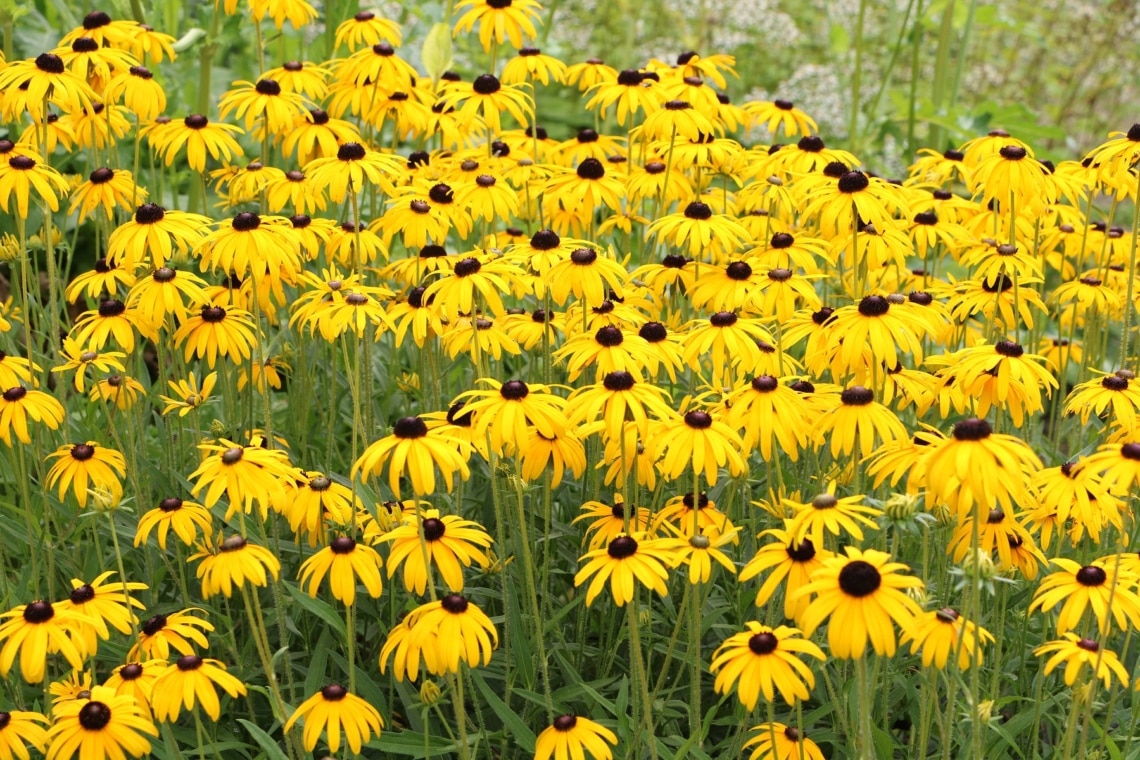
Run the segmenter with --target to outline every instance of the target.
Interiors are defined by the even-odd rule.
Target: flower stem
[[[627,621],[629,629],[629,654],[630,664],[638,690],[639,699],[634,701],[634,717],[636,722],[640,714],[649,742],[651,760],[657,760],[656,743],[654,732],[653,705],[650,701],[647,678],[642,657],[637,595],[627,604]],[[639,756],[640,727],[633,734],[632,751],[634,756]]]
[[[539,603],[535,580],[533,557],[530,545],[530,539],[527,531],[528,525],[524,503],[525,497],[522,477],[516,474],[513,479],[515,483],[517,515],[518,519],[517,527],[521,544],[524,575],[534,626],[535,641],[543,683],[543,689],[548,723],[554,721],[553,705],[548,662],[544,638],[544,620]],[[516,465],[516,471],[521,471],[521,453]]]

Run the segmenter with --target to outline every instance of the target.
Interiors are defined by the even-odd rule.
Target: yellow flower
[[[174,723],[183,709],[190,710],[200,707],[214,722],[218,721],[221,715],[221,708],[215,688],[220,687],[233,698],[247,694],[246,686],[234,676],[227,672],[224,664],[215,659],[204,659],[197,655],[191,654],[182,656],[158,675],[151,688],[151,707],[158,721]]]
[[[777,691],[789,706],[808,699],[815,682],[813,672],[799,657],[805,656],[824,661],[825,656],[818,646],[802,638],[798,629],[781,626],[773,628],[749,620],[744,631],[730,636],[713,653],[709,670],[717,676],[714,685],[716,693],[723,694],[735,687],[739,699],[748,710],[752,710],[762,694],[767,702],[773,702]]]
[[[612,760],[612,752],[606,742],[616,745],[618,740],[616,734],[607,728],[591,720],[571,714],[565,714],[556,718],[552,725],[542,731],[536,739],[534,760],[564,760],[569,757],[583,758],[587,752],[594,760]]]
[[[329,576],[330,589],[334,598],[351,607],[355,600],[357,581],[363,584],[372,598],[378,598],[382,592],[382,583],[380,571],[381,559],[374,549],[346,536],[339,536],[331,541],[328,546],[307,559],[300,568],[299,580],[302,587],[307,586],[307,591],[311,597],[316,598],[318,588],[325,575]]]
[[[167,405],[162,412],[164,416],[176,410],[180,417],[184,417],[191,411],[196,409],[209,400],[210,394],[217,381],[217,372],[210,372],[200,386],[197,374],[191,373],[186,380],[168,381],[168,385],[177,398],[160,395],[160,399]]]
[[[287,734],[299,720],[304,719],[303,741],[307,752],[314,751],[322,731],[326,731],[329,753],[335,755],[339,751],[342,729],[348,746],[355,755],[360,753],[364,742],[369,741],[373,735],[379,736],[384,724],[379,712],[367,701],[353,694],[339,684],[329,684],[301,703],[285,723],[283,730]]]

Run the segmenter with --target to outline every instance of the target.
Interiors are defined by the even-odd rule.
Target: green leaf
[[[470,673],[474,683],[494,712],[500,719],[513,736],[515,744],[527,753],[533,753],[536,741],[536,735],[522,720],[499,696],[487,683],[481,673],[473,670]]]
[[[343,641],[345,637],[345,624],[341,616],[325,601],[310,597],[294,584],[283,584],[294,601],[308,612],[317,616],[331,627]]]
[[[270,735],[257,725],[245,719],[238,719],[239,723],[246,728],[250,735],[264,751],[268,760],[289,760],[278,744]]]
[[[173,43],[172,48],[178,53],[184,52],[192,47],[199,41],[207,36],[207,32],[201,28],[195,27],[187,31],[183,36]]]
[[[433,82],[438,82],[440,78],[450,67],[453,61],[452,34],[447,24],[441,22],[433,25],[426,37],[423,44],[421,56],[426,71],[431,75]]]
[[[388,753],[416,758],[425,758],[425,737],[423,733],[405,730],[397,732],[393,731],[385,731],[377,738],[365,745],[366,747]],[[454,742],[447,741],[430,735],[426,740],[429,751],[433,757],[446,754],[455,750],[457,746]]]

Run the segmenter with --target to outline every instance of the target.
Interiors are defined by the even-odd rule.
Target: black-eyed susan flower
[[[75,611],[80,616],[73,639],[85,654],[93,656],[97,647],[96,636],[105,640],[110,637],[109,625],[124,634],[129,634],[137,620],[133,611],[145,609],[143,603],[130,596],[130,592],[148,589],[146,584],[135,582],[107,581],[115,572],[107,570],[89,583],[78,579],[71,579],[72,590],[67,600],[56,605],[57,609]]]
[[[118,262],[110,263],[101,256],[91,269],[76,276],[69,284],[64,294],[70,303],[76,303],[85,297],[95,300],[100,300],[107,297],[116,298],[125,293],[136,280],[134,272],[138,265],[121,266]]]
[[[179,122],[171,121],[171,128],[151,137],[152,144],[168,166],[172,164],[178,153],[185,147],[188,164],[195,172],[205,172],[207,156],[227,164],[243,154],[242,148],[234,137],[243,133],[240,127],[219,122],[212,122],[205,116],[193,113]]]
[[[203,535],[210,535],[212,530],[210,513],[200,504],[185,501],[176,497],[161,499],[157,507],[146,512],[140,517],[134,542],[135,547],[147,542],[152,531],[156,531],[159,546],[165,550],[168,535],[171,530],[187,546],[194,544],[198,539],[199,530]]]
[[[362,10],[336,27],[335,48],[344,45],[353,50],[385,40],[397,47],[402,43],[402,36],[399,25],[395,22],[382,17],[372,10]]]
[[[112,688],[96,686],[91,689],[89,697],[65,702],[54,708],[54,720],[49,732],[50,744],[47,755],[54,760],[69,760],[74,757],[141,757],[150,753],[152,744],[146,736],[157,737],[160,733],[133,697],[129,695],[116,695]]]
[[[540,13],[541,7],[535,0],[463,0],[456,5],[456,11],[462,11],[455,24],[454,35],[470,32],[477,23],[480,43],[486,52],[490,52],[492,45],[499,45],[508,41],[516,48],[522,48],[526,42],[537,37],[536,22],[541,23]]]
[[[162,395],[159,397],[166,405],[162,412],[164,416],[176,411],[180,417],[184,417],[192,411],[200,407],[210,399],[210,394],[217,381],[217,372],[211,372],[200,382],[196,373],[192,373],[184,380],[168,380],[168,385],[175,398]]]
[[[359,754],[364,743],[379,735],[384,725],[381,715],[369,702],[351,693],[342,685],[333,683],[326,686],[300,704],[286,722],[283,729],[286,734],[303,718],[304,722],[303,742],[307,752],[314,751],[322,732],[326,732],[326,740],[330,753],[335,755],[339,751],[343,730],[345,743],[354,754]]]
[[[398,526],[380,536],[379,541],[392,543],[387,562],[387,574],[390,579],[401,569],[405,589],[420,595],[425,593],[430,575],[429,564],[438,570],[443,581],[452,592],[460,591],[464,588],[463,569],[474,564],[486,568],[489,563],[487,552],[492,543],[491,538],[479,524],[454,515],[441,516],[437,509],[426,509],[407,515]]]
[[[90,174],[88,180],[82,184],[73,192],[68,213],[73,214],[78,211],[78,222],[82,223],[99,208],[103,209],[107,219],[114,219],[115,210],[127,210],[132,208],[137,198],[145,196],[145,192],[136,187],[134,179],[129,171],[115,170],[105,167],[97,169]]]
[[[116,695],[133,697],[141,708],[144,715],[153,718],[150,707],[150,701],[153,691],[153,685],[158,676],[168,667],[168,662],[160,659],[152,659],[141,662],[130,662],[115,668],[102,685],[112,690]]]
[[[66,196],[69,191],[69,185],[60,173],[47,164],[25,155],[12,155],[5,160],[6,166],[0,167],[0,206],[5,210],[24,218],[28,217],[29,202],[34,199],[42,202],[53,212],[59,210],[59,198]]]
[[[81,509],[86,507],[90,491],[99,489],[115,494],[117,501],[122,495],[122,481],[126,473],[126,462],[122,454],[114,449],[105,447],[92,441],[80,444],[66,444],[47,456],[48,460],[55,460],[46,476],[45,483],[48,488],[57,488],[60,500],[64,499],[69,490],[73,492]]]
[[[796,541],[789,530],[790,521],[785,520],[786,529],[770,529],[761,533],[759,537],[770,536],[775,540],[760,548],[752,559],[741,569],[738,579],[743,582],[768,571],[767,576],[757,593],[755,604],[763,607],[783,583],[784,615],[786,619],[799,620],[811,601],[811,596],[799,596],[795,593],[808,583],[813,574],[823,566],[823,561],[835,555],[822,547],[818,547],[808,538]]]
[[[9,121],[25,109],[34,121],[42,123],[47,105],[51,104],[68,114],[90,106],[98,96],[86,82],[66,69],[63,59],[55,53],[42,53],[35,58],[11,62],[0,70],[0,92],[4,93],[0,105]]]
[[[447,672],[458,673],[460,660],[473,667],[489,663],[493,649],[498,645],[497,631],[489,617],[477,606],[460,594],[450,594],[437,601],[422,605],[411,612],[415,620],[412,635],[430,635],[435,638],[436,664],[440,674]]]
[[[750,127],[761,127],[775,136],[782,132],[785,137],[808,136],[818,132],[818,126],[814,119],[797,107],[792,101],[781,99],[770,101],[751,101],[742,106],[748,118]]]
[[[9,388],[21,385],[34,385],[33,372],[37,374],[42,371],[41,367],[37,364],[24,357],[16,356],[0,350],[0,387]]]
[[[140,277],[127,293],[127,308],[135,310],[151,325],[163,327],[168,326],[170,317],[179,322],[184,322],[189,318],[191,309],[200,309],[211,302],[206,292],[206,281],[191,272],[170,267],[158,267],[147,277]]]
[[[874,392],[868,388],[856,385],[843,390],[840,396],[840,404],[821,415],[813,427],[812,433],[819,447],[827,446],[833,457],[855,455],[862,459],[870,456],[878,446],[907,438],[908,434],[905,427],[894,413],[887,407],[876,401]]]
[[[52,430],[57,429],[63,421],[65,414],[62,404],[51,395],[39,390],[30,390],[21,384],[6,389],[0,396],[0,438],[8,447],[13,447],[13,435],[18,443],[31,444],[29,421],[40,424]]]
[[[753,736],[742,745],[742,749],[753,748],[748,760],[825,760],[825,756],[817,744],[806,736],[800,729],[777,722],[771,722],[754,726],[751,730]]]
[[[716,262],[738,249],[750,235],[729,215],[715,214],[712,208],[700,201],[693,201],[680,213],[664,215],[650,225],[647,233],[685,251],[694,258]]]
[[[227,598],[231,597],[234,587],[243,588],[247,582],[252,586],[267,586],[271,576],[276,581],[280,572],[280,561],[268,549],[249,542],[243,536],[233,535],[214,543],[207,534],[205,541],[198,552],[188,558],[188,562],[200,560],[196,573],[202,584],[202,594],[204,599],[221,593]]]
[[[37,712],[13,710],[9,711],[0,711],[0,756],[5,760],[27,760],[30,756],[26,747],[32,747],[41,753],[46,752],[48,743],[48,732],[45,727],[49,722],[48,718]]]
[[[883,515],[881,510],[863,504],[864,497],[860,495],[841,497],[835,495],[835,482],[829,484],[828,490],[815,496],[811,501],[802,503],[786,498],[781,500],[782,507],[792,510],[792,518],[788,528],[788,533],[794,542],[803,542],[806,538],[815,546],[825,546],[826,532],[838,538],[842,532],[861,542],[863,538],[863,527],[878,530],[878,525],[871,519]]]
[[[469,400],[465,409],[474,416],[473,433],[476,437],[489,437],[490,445],[501,453],[507,450],[511,452],[520,451],[528,440],[528,429],[532,427],[551,438],[557,430],[566,426],[566,400],[551,393],[546,385],[513,380],[503,383],[485,377],[482,381],[488,388],[463,392],[456,400]]]
[[[1087,424],[1090,416],[1094,414],[1102,418],[1108,418],[1111,409],[1111,419],[1124,429],[1130,431],[1136,428],[1137,418],[1140,413],[1140,385],[1130,371],[1111,374],[1076,385],[1066,400],[1064,411],[1070,415],[1079,415],[1082,426]]]
[[[107,250],[107,264],[111,267],[121,266],[132,273],[137,267],[148,263],[156,268],[163,267],[175,253],[186,253],[200,242],[210,221],[207,217],[187,212],[169,211],[156,204],[148,203],[142,205],[136,210],[132,219],[116,228],[111,234]]]
[[[203,443],[198,446],[203,458],[201,464],[188,478],[195,483],[192,493],[195,497],[204,493],[203,502],[206,507],[212,507],[225,495],[229,502],[225,520],[229,520],[239,509],[248,514],[257,505],[263,516],[267,515],[272,503],[283,494],[283,483],[292,477],[294,473],[286,453],[280,449],[267,449],[260,446],[244,446],[224,438],[215,443]]]
[[[1021,440],[1012,436],[994,433],[987,421],[970,417],[955,424],[951,437],[935,439],[926,447],[916,471],[924,475],[927,488],[963,516],[968,516],[976,504],[987,506],[998,505],[1008,512],[1015,513],[1015,505],[1029,503],[1029,477],[1042,466],[1035,453]]]
[[[823,652],[812,642],[801,638],[799,629],[780,626],[773,628],[749,620],[745,631],[729,636],[712,655],[710,669],[716,676],[714,687],[717,693],[724,694],[735,689],[738,698],[747,709],[752,710],[762,694],[767,702],[775,702],[777,690],[788,705],[807,700],[814,685],[814,674],[800,657],[812,657],[819,660],[825,660]]]
[[[923,353],[920,333],[916,332],[914,319],[909,319],[906,311],[882,295],[870,295],[862,298],[859,303],[843,306],[830,313],[827,349],[833,371],[842,376],[866,371],[869,366],[884,365],[892,368],[900,363],[900,350],[913,356],[916,362],[921,361]]]
[[[51,369],[52,373],[75,371],[74,384],[77,391],[83,394],[86,390],[87,369],[92,368],[99,372],[111,374],[125,370],[122,361],[126,356],[124,352],[109,351],[101,352],[81,349],[80,344],[70,337],[65,337],[60,354],[67,362]],[[20,361],[18,357],[0,357],[0,386],[11,386],[30,381],[32,376],[17,373],[4,365]]]
[[[620,297],[626,278],[626,270],[611,258],[590,247],[584,247],[573,250],[569,256],[549,269],[544,278],[554,302],[560,305],[565,304],[570,294],[591,306],[597,306],[604,301],[610,292]]]
[[[215,631],[213,624],[206,620],[195,616],[194,613],[205,613],[201,608],[188,608],[171,614],[157,614],[146,620],[140,628],[138,640],[128,654],[128,661],[138,661],[141,656],[166,662],[169,658],[171,649],[182,655],[194,654],[194,645],[203,650],[209,646],[205,633]]]
[[[370,444],[353,465],[350,476],[377,477],[387,465],[389,486],[396,497],[401,498],[400,479],[407,475],[416,495],[429,495],[436,490],[436,467],[440,472],[449,491],[453,488],[456,473],[465,479],[469,476],[469,469],[465,459],[440,434],[435,428],[431,428],[419,417],[404,417],[396,421],[390,434]]]
[[[563,760],[568,757],[583,758],[587,754],[595,760],[612,760],[612,750],[606,743],[617,745],[617,736],[609,729],[589,719],[571,714],[563,714],[556,718],[551,725],[542,731],[536,739],[534,760]]]
[[[72,331],[72,336],[77,343],[88,345],[97,351],[102,350],[105,345],[112,341],[126,352],[133,351],[137,338],[136,333],[142,334],[149,338],[155,337],[153,325],[146,321],[138,311],[127,307],[125,303],[116,299],[108,299],[101,302],[98,308],[84,312],[76,321]]]
[[[380,568],[382,561],[374,549],[347,536],[339,536],[331,541],[328,546],[308,558],[301,566],[299,580],[311,597],[316,597],[319,586],[327,574],[332,596],[350,607],[354,602],[358,583],[364,586],[372,598],[378,598],[382,592]]]
[[[911,655],[921,652],[923,668],[933,666],[942,671],[954,655],[959,669],[963,672],[974,665],[980,666],[984,663],[980,645],[994,642],[994,636],[985,629],[968,620],[950,607],[923,613],[916,621],[911,632],[903,632],[901,643],[911,643]]]
[[[699,532],[693,535],[690,522],[689,530],[682,530],[670,525],[671,529],[679,531],[680,537],[672,541],[673,562],[675,566],[688,565],[687,579],[691,585],[708,584],[711,578],[714,562],[727,572],[735,575],[736,567],[732,560],[722,549],[725,545],[739,543],[738,529],[734,528],[718,535],[707,535]]]
[[[623,433],[623,424],[627,419],[632,421],[638,437],[645,439],[649,437],[650,414],[659,420],[670,419],[675,414],[667,402],[668,394],[664,389],[650,383],[641,382],[631,373],[624,371],[617,371],[606,374],[600,383],[582,386],[574,390],[566,401],[567,421],[574,426],[603,421],[606,437],[618,441]]]
[[[826,620],[830,620],[827,639],[832,655],[844,659],[861,659],[866,652],[868,640],[877,655],[892,657],[897,647],[894,625],[905,631],[913,631],[915,619],[922,613],[917,604],[904,590],[923,588],[922,580],[902,573],[908,568],[905,564],[892,562],[889,553],[871,549],[864,551],[848,546],[845,550],[846,556],[838,555],[824,561],[824,565],[812,576],[812,580],[793,594],[793,600],[816,595],[798,621],[808,637]]]
[[[591,605],[609,580],[615,603],[620,607],[633,600],[638,582],[663,596],[669,594],[666,582],[668,578],[667,566],[673,564],[673,554],[668,545],[669,539],[653,539],[642,533],[636,534],[638,538],[623,533],[612,539],[606,547],[587,552],[580,560],[588,560],[575,576],[575,587],[580,586],[589,579],[590,584],[587,590],[586,605]]]
[[[1132,589],[1137,581],[1131,570],[1122,563],[1118,566],[1116,560],[1097,560],[1085,567],[1070,559],[1054,558],[1051,562],[1060,569],[1043,578],[1029,607],[1030,612],[1037,610],[1046,612],[1061,604],[1056,627],[1059,635],[1078,628],[1086,609],[1091,609],[1102,635],[1110,631],[1113,620],[1120,631],[1140,628],[1140,597]]]
[[[354,509],[362,506],[358,497],[354,496],[352,489],[319,471],[310,471],[298,476],[297,487],[285,501],[280,510],[289,521],[290,527],[296,534],[307,536],[311,545],[315,546],[318,540],[323,538],[326,521],[340,525],[351,525]]]
[[[139,381],[131,377],[120,374],[115,374],[94,384],[89,392],[89,398],[95,402],[107,401],[120,411],[127,411],[135,405],[141,396],[145,395],[145,389]]]
[[[235,699],[247,693],[246,686],[236,677],[227,671],[225,665],[217,660],[203,658],[195,654],[182,656],[163,670],[157,677],[152,686],[150,705],[156,720],[164,722],[175,722],[183,709],[190,710],[200,707],[215,723],[221,717],[221,706],[215,688],[220,688]]]
[[[1087,671],[1092,671],[1092,677],[1101,679],[1106,689],[1111,687],[1113,676],[1121,684],[1127,684],[1130,679],[1126,669],[1115,652],[1102,646],[1095,640],[1079,637],[1076,633],[1062,633],[1062,639],[1048,642],[1033,649],[1035,655],[1040,656],[1051,655],[1045,663],[1043,673],[1047,675],[1064,663],[1064,678],[1066,685],[1071,686]]]
[[[244,119],[246,130],[253,130],[262,119],[271,134],[284,134],[292,128],[294,117],[305,113],[305,100],[297,93],[284,91],[279,83],[269,78],[262,78],[255,83],[244,81],[236,81],[232,89],[224,93],[219,103],[220,116],[224,119],[232,112],[239,119]]]
[[[300,166],[308,168],[311,161],[318,158],[328,158],[336,156],[342,144],[362,142],[362,138],[357,128],[350,122],[337,118],[332,118],[326,110],[312,109],[295,119],[294,129],[284,135],[282,139],[282,148],[286,157],[296,156],[297,162]]]
[[[398,158],[367,149],[359,143],[351,142],[340,145],[335,156],[315,159],[304,167],[315,188],[327,189],[330,199],[335,203],[343,203],[350,190],[354,193],[361,193],[368,182],[392,196],[394,189],[388,176],[398,176],[400,167]]]
[[[0,616],[5,621],[0,626],[0,641],[4,641],[0,653],[0,675],[7,677],[18,655],[20,660],[20,671],[25,682],[35,684],[43,681],[48,655],[60,652],[74,669],[83,669],[84,654],[71,638],[71,631],[81,620],[83,616],[41,599],[26,605],[20,605]]]
[[[530,99],[518,86],[503,84],[494,74],[484,74],[475,78],[470,85],[459,86],[454,84],[442,91],[441,103],[447,108],[456,108],[459,118],[470,119],[481,117],[491,134],[496,135],[502,131],[501,114],[508,114],[520,124],[533,123],[533,105]]]
[[[719,468],[726,467],[733,478],[745,473],[746,467],[742,455],[743,443],[734,430],[705,410],[693,409],[654,425],[655,434],[661,436],[663,457],[660,464],[661,472],[666,479],[675,480],[690,472],[696,477],[702,473],[710,486],[716,484]]]
[[[575,517],[572,523],[590,520],[585,537],[588,541],[588,550],[594,551],[609,545],[612,540],[625,533],[650,534],[652,512],[646,507],[627,508],[623,498],[620,494],[614,494],[612,505],[599,501],[587,501],[581,507],[581,514]]]
[[[759,374],[746,384],[733,392],[728,399],[729,411],[725,420],[729,425],[742,432],[742,444],[745,451],[759,450],[761,459],[771,462],[775,445],[792,461],[797,461],[801,450],[808,446],[808,430],[800,423],[808,417],[806,405],[798,394],[773,375]]]
[[[191,316],[175,331],[173,338],[175,347],[183,349],[184,361],[188,362],[195,357],[206,361],[211,370],[216,366],[218,358],[227,358],[235,364],[241,364],[251,358],[257,338],[256,327],[249,312],[234,308],[227,309],[220,306],[203,306],[199,313]]]
[[[982,205],[995,201],[1001,204],[1002,211],[1008,213],[1009,207],[1028,210],[1051,200],[1048,196],[1049,186],[1046,181],[1046,170],[1034,157],[1031,151],[1023,144],[1006,144],[972,166],[969,177],[969,186],[972,193],[980,198]]]
[[[152,72],[144,66],[136,65],[117,73],[108,83],[102,95],[109,103],[121,101],[141,121],[147,122],[152,121],[166,109],[166,95],[161,85],[155,80]]]
[[[379,667],[381,674],[385,673],[390,659],[392,661],[393,673],[398,681],[403,681],[405,676],[414,681],[418,678],[421,665],[430,673],[440,674],[444,671],[438,665],[439,656],[435,645],[437,636],[433,631],[425,630],[413,634],[416,618],[410,613],[390,630],[379,655]]]
[[[758,319],[740,316],[734,312],[723,311],[714,313],[706,319],[696,319],[690,322],[683,338],[682,356],[686,364],[691,367],[711,366],[711,382],[714,388],[733,384],[734,371],[764,372],[767,363],[764,358],[766,347],[776,354],[775,340]],[[778,376],[786,374],[773,362],[769,372]]]

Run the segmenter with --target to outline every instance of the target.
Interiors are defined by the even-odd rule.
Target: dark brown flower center
[[[144,635],[152,636],[164,629],[167,623],[167,615],[158,614],[147,620],[143,625],[141,629]]]
[[[732,312],[721,311],[714,314],[709,318],[710,324],[719,328],[725,328],[736,324],[738,318],[736,314]]]
[[[155,224],[163,220],[165,216],[165,209],[157,204],[149,203],[141,205],[136,211],[134,218],[136,223],[141,224]]]
[[[341,701],[347,696],[348,692],[346,688],[339,684],[329,684],[321,689],[321,695],[326,701],[337,702]]]
[[[797,544],[788,544],[785,548],[786,553],[793,561],[801,563],[811,561],[816,555],[816,551],[813,543],[809,538],[805,538]]]
[[[85,461],[91,459],[95,453],[95,447],[89,444],[76,444],[71,449],[70,454],[73,459],[79,461]]]
[[[601,180],[605,175],[605,168],[603,164],[595,158],[587,158],[580,163],[576,170],[579,178],[587,180]]]
[[[465,597],[457,594],[452,594],[446,596],[441,599],[441,607],[445,610],[453,614],[463,614],[468,608],[468,602]]]
[[[50,53],[43,53],[35,58],[35,65],[39,70],[49,74],[63,74],[65,70],[64,64],[61,58],[57,55]]]
[[[397,438],[404,439],[416,439],[424,437],[428,434],[428,429],[425,422],[417,416],[402,417],[397,421],[393,427],[393,433]]]
[[[748,647],[755,655],[766,655],[771,653],[776,650],[779,642],[778,638],[771,632],[763,632],[751,636],[748,641]]]
[[[840,394],[841,401],[844,405],[853,406],[862,406],[870,404],[874,399],[874,394],[871,389],[861,386],[854,386],[845,390]]]
[[[171,497],[162,499],[159,504],[159,509],[164,512],[170,513],[175,512],[182,508],[184,502],[181,498]]]
[[[711,427],[713,420],[710,414],[704,411],[698,410],[688,411],[684,416],[684,421],[687,426],[694,429],[707,429]]]
[[[1001,148],[999,152],[1003,159],[1014,161],[1019,161],[1027,157],[1027,151],[1022,147],[1014,145],[1008,145]]]
[[[610,541],[607,550],[610,557],[618,560],[628,558],[636,553],[638,546],[637,541],[631,537],[622,535],[617,537]]]
[[[500,388],[500,393],[501,397],[507,400],[520,400],[526,398],[529,393],[529,388],[525,382],[515,380],[504,383]]]
[[[191,654],[180,657],[176,662],[176,666],[180,671],[185,672],[196,671],[203,665],[203,661],[200,656]]]
[[[144,671],[143,667],[137,663],[130,663],[121,667],[118,672],[121,679],[127,681],[132,681],[137,679],[143,675]]]
[[[255,86],[255,91],[259,94],[265,96],[277,96],[281,94],[281,87],[275,80],[266,78],[258,81]]]
[[[54,610],[51,603],[43,600],[39,600],[31,603],[26,606],[23,612],[23,617],[26,622],[32,624],[39,624],[44,623],[50,620],[54,617]]]
[[[96,701],[89,701],[80,710],[78,714],[78,720],[81,727],[89,731],[97,732],[101,731],[110,723],[112,715],[110,708],[104,703]]]
[[[490,74],[482,74],[473,81],[472,88],[476,94],[486,96],[491,95],[499,91],[501,87],[500,81],[494,76]]]
[[[878,570],[868,562],[861,560],[852,560],[846,564],[840,572],[838,578],[839,587],[847,595],[859,598],[867,596],[875,592],[881,586],[881,576]]]
[[[1107,574],[1103,568],[1095,566],[1086,566],[1078,570],[1075,576],[1077,581],[1082,585],[1088,587],[1096,587],[1104,585],[1107,579]]]
[[[955,424],[952,435],[957,441],[979,441],[987,438],[991,435],[992,430],[989,424],[986,420],[977,418],[970,418],[962,421]]]
[[[713,214],[712,209],[706,204],[699,201],[694,201],[687,205],[684,212],[684,216],[689,219],[696,220],[709,220]]]
[[[844,174],[838,181],[838,188],[840,192],[847,194],[853,194],[864,190],[869,187],[869,180],[864,173],[856,171],[852,171]]]
[[[21,386],[15,386],[4,391],[2,395],[3,400],[9,402],[15,402],[24,398],[27,394],[27,389]]]
[[[577,265],[586,266],[593,264],[597,259],[597,252],[592,249],[586,248],[580,248],[573,251],[570,256],[571,262]]]
[[[556,718],[553,723],[554,730],[561,732],[568,732],[575,728],[577,724],[577,717],[571,714],[565,714]]]
[[[215,324],[223,321],[227,314],[225,308],[218,306],[203,307],[200,314],[202,320],[207,323],[211,323]]]

